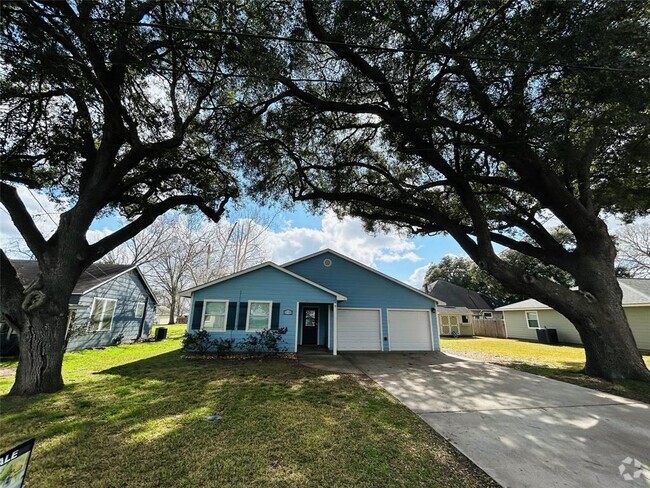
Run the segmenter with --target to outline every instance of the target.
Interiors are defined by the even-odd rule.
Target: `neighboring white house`
[[[513,338],[537,340],[537,328],[557,329],[558,337],[560,342],[581,344],[581,340],[575,327],[560,313],[534,299],[528,299],[523,301],[497,308],[496,311],[503,311],[506,329],[507,338]],[[641,350],[650,350],[650,279],[619,278],[619,283],[623,293],[622,304],[628,319],[629,324],[638,346]]]

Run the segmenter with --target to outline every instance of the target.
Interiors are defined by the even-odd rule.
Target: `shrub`
[[[278,329],[267,329],[257,332],[259,347],[262,352],[275,353],[283,352],[287,349],[281,346],[281,344],[283,337],[287,332],[288,328],[280,328]]]
[[[240,349],[250,355],[255,354],[260,352],[260,340],[258,335],[259,333],[254,334],[250,334],[244,339],[240,341],[238,345]]]
[[[208,352],[213,345],[213,343],[208,332],[204,330],[193,332],[186,332],[183,338],[183,350],[187,352],[204,354]]]
[[[227,354],[232,352],[235,343],[235,339],[230,338],[226,339],[222,338],[218,338],[213,341],[213,345],[216,351],[217,355]]]

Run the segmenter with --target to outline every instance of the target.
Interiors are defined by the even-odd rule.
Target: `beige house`
[[[472,312],[465,307],[444,306],[440,305],[436,308],[440,332],[440,336],[474,336]]]
[[[502,311],[504,316],[507,338],[537,340],[537,328],[557,329],[559,342],[581,344],[581,340],[575,327],[560,313],[534,299],[528,299],[523,301],[497,308],[496,311]],[[623,305],[631,329],[640,350],[650,350],[650,279],[619,278],[619,283],[623,293]]]

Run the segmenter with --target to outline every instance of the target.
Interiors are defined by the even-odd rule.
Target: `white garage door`
[[[339,351],[381,351],[381,332],[380,311],[371,309],[349,309],[339,308],[337,316],[337,347]]]
[[[388,310],[389,338],[389,349],[392,351],[429,351],[433,349],[431,341],[431,334],[430,315],[428,310]]]

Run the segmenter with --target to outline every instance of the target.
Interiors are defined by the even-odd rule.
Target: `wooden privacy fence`
[[[495,337],[502,338],[506,338],[506,333],[505,324],[504,320],[496,319],[474,319],[473,321],[474,335],[479,336]]]

